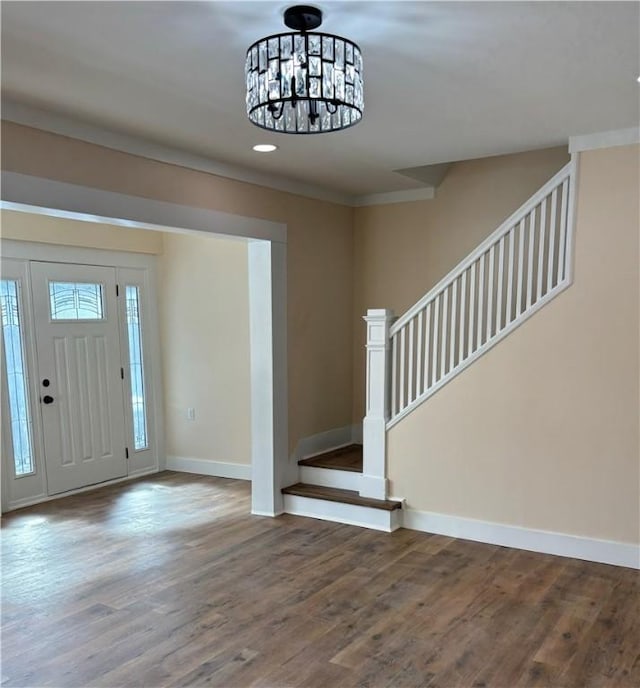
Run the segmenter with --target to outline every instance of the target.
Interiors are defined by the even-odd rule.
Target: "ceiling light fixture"
[[[267,130],[292,134],[310,134],[336,131],[352,126],[361,120],[364,108],[363,93],[363,68],[361,52],[358,46],[350,40],[330,34],[313,32],[322,22],[322,12],[318,8],[307,6],[293,6],[284,12],[284,24],[294,31],[261,38],[248,49],[245,66],[247,115],[252,123]]]
[[[275,151],[278,147],[273,144],[257,144],[252,147],[252,149],[257,152],[266,153]]]

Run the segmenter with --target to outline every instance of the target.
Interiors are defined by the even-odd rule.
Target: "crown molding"
[[[640,143],[640,127],[631,127],[631,128],[599,132],[590,134],[573,136],[569,138],[569,152],[570,154],[591,150],[636,144]]]
[[[311,198],[349,206],[353,206],[353,196],[299,182],[275,175],[258,172],[250,169],[219,162],[212,159],[130,135],[114,132],[79,120],[68,116],[3,98],[1,115],[4,120],[65,136],[119,151],[162,162],[200,171],[235,180]]]
[[[359,196],[354,198],[352,204],[356,207],[360,207],[389,204],[429,200],[435,198],[435,188],[431,186],[421,188]]]

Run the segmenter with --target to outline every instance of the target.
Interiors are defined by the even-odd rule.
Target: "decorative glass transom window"
[[[104,320],[103,297],[103,288],[102,284],[66,282],[49,282],[51,320]]]

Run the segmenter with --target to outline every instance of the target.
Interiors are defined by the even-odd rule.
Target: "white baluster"
[[[512,318],[513,292],[514,267],[515,239],[515,227],[512,227],[509,231],[508,274],[507,277],[507,291],[505,313],[505,325],[507,325],[511,322]]]
[[[399,413],[399,408],[397,392],[398,386],[397,368],[398,348],[398,335],[397,333],[392,336],[392,351],[391,355],[392,363],[392,371],[391,396],[391,413],[393,417]]]
[[[415,398],[413,394],[414,382],[414,362],[413,358],[414,342],[414,318],[409,322],[408,331],[408,337],[409,341],[408,350],[408,375],[407,379],[408,395],[408,403],[410,404]]]
[[[486,338],[487,342],[491,338],[492,334],[493,303],[494,281],[495,244],[489,249],[489,263],[487,281],[487,310],[486,333]]]
[[[496,315],[496,328],[495,326],[496,335],[502,328],[502,314],[503,292],[504,284],[503,286],[504,270],[504,251],[505,237],[503,236],[500,240],[499,244],[498,263],[498,277],[496,294],[497,298]]]
[[[529,240],[527,266],[527,281],[526,304],[527,311],[532,306],[533,282],[533,274],[534,244],[534,239],[536,219],[536,208],[534,208],[529,215]]]
[[[441,340],[440,363],[440,378],[444,377],[446,368],[446,357],[447,335],[448,296],[448,288],[445,288],[443,296],[443,309],[441,323],[442,323]]]
[[[541,210],[539,236],[538,249],[537,279],[536,300],[540,299],[542,295],[543,277],[543,270],[544,250],[546,230],[546,213],[547,199],[545,198],[541,204]]]
[[[455,344],[457,320],[456,321],[457,307],[457,301],[458,279],[455,279],[452,286],[451,321],[450,326],[449,349],[449,371],[453,370],[455,362]]]
[[[404,327],[400,330],[399,353],[400,351],[399,368],[399,406],[400,410],[404,409],[406,405],[405,394],[405,356],[406,344],[405,339],[406,327]]]
[[[423,338],[423,321],[424,311],[422,310],[418,313],[417,322],[417,341],[416,364],[416,371],[417,375],[416,386],[416,397],[420,396],[424,390],[423,375],[423,360],[422,356]]]
[[[524,288],[525,278],[523,273],[524,259],[525,226],[525,217],[520,221],[518,233],[519,237],[518,246],[518,264],[516,304],[516,317],[520,316],[522,312],[522,293]]]
[[[466,291],[467,271],[466,269],[462,274],[461,278],[460,301],[459,337],[459,344],[458,365],[464,360],[465,321]]]
[[[432,332],[432,385],[435,384],[438,378],[437,370],[438,352],[439,313],[439,307],[441,294],[438,294],[434,300],[434,312]]]
[[[567,220],[568,198],[568,178],[562,183],[562,197],[561,208],[560,231],[558,269],[557,273],[558,275],[557,284],[564,280],[566,273],[565,259],[566,255],[566,238]]]
[[[478,294],[477,326],[477,348],[480,348],[483,342],[482,336],[484,298],[485,282],[484,278],[485,258],[485,254],[483,254],[479,260]]]
[[[431,385],[429,370],[430,369],[429,362],[429,355],[431,351],[431,313],[432,307],[430,301],[426,306],[425,315],[425,340],[424,363],[424,389],[428,390]]]
[[[475,304],[476,286],[476,262],[471,264],[470,279],[470,287],[469,310],[468,341],[468,347],[467,356],[471,355],[475,350],[473,339],[474,329]]]
[[[554,263],[555,253],[555,244],[557,217],[557,194],[558,190],[556,186],[551,195],[551,209],[549,235],[549,248],[548,255],[547,278],[547,292],[553,288],[554,284],[554,275],[555,267]]]

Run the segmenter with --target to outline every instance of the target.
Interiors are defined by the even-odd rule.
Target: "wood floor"
[[[221,686],[226,688],[304,686],[323,688],[359,686],[417,687],[640,686],[640,621],[638,572],[402,530],[389,534],[292,516],[273,519],[250,516],[248,483],[167,472],[147,479],[68,498],[7,515],[3,519],[2,556],[2,683],[6,686],[106,687]]]

